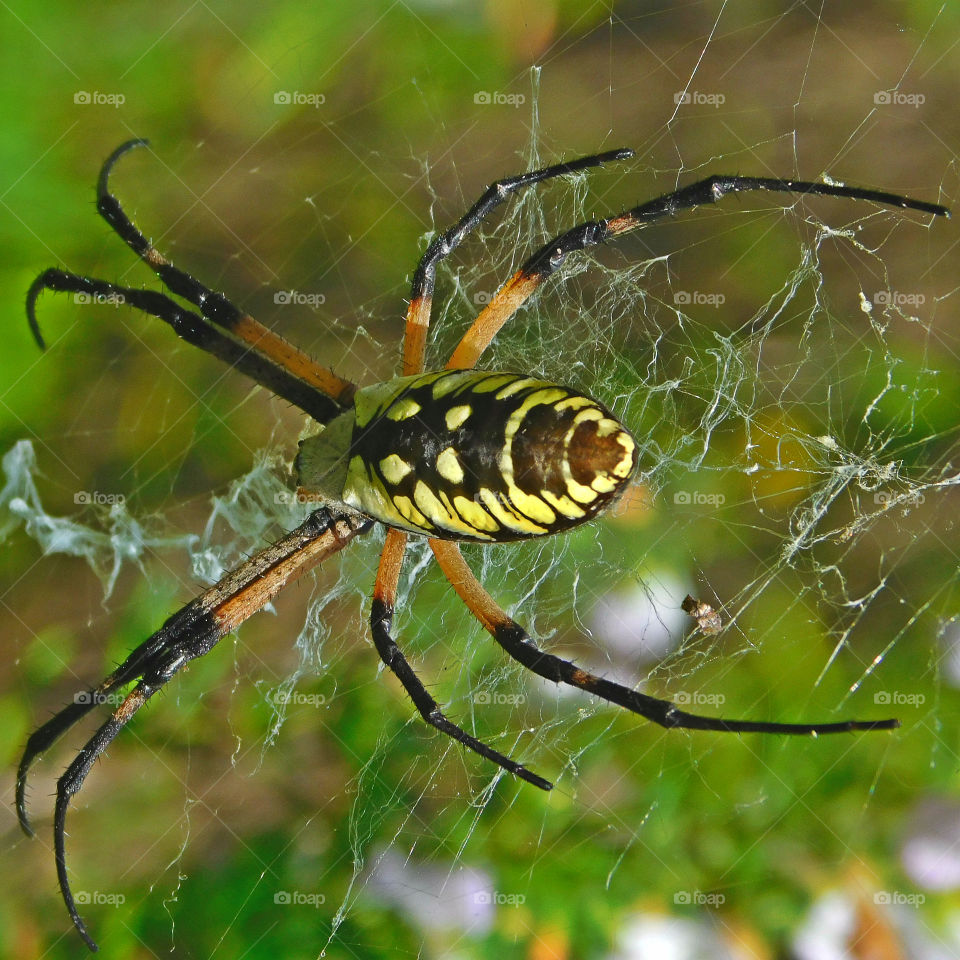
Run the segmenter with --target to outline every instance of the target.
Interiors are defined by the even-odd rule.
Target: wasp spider
[[[696,715],[587,671],[542,649],[485,591],[463,559],[457,541],[492,543],[552,535],[592,519],[617,499],[639,469],[636,439],[602,403],[571,388],[525,374],[475,369],[500,328],[570,254],[735,192],[758,191],[843,197],[945,216],[946,208],[879,191],[785,179],[715,175],[607,219],[580,224],[548,242],[519,268],[475,318],[442,371],[423,372],[436,268],[492,210],[521,188],[632,156],[626,148],[590,156],[494,182],[456,224],[433,239],[415,271],[405,329],[402,375],[390,381],[359,388],[327,369],[164,258],[137,229],[108,188],[109,174],[120,157],[146,140],[132,140],[118,147],[104,163],[97,185],[98,212],[170,291],[197,309],[189,310],[164,293],[127,287],[53,268],[37,277],[27,294],[27,314],[35,339],[44,346],[34,308],[41,291],[73,292],[124,302],[169,324],[182,339],[202,348],[303,410],[321,429],[302,443],[296,463],[299,487],[323,502],[299,527],[240,566],[172,616],[105,679],[56,714],[30,737],[18,770],[17,807],[21,828],[31,834],[24,791],[32,762],[95,706],[132,683],[120,706],[95,732],[58,781],[54,819],[55,856],[61,893],[77,931],[92,950],[97,948],[77,911],[68,880],[65,855],[65,820],[68,806],[98,758],[132,717],[187,663],[207,653],[290,582],[381,522],[388,528],[373,591],[371,631],[378,654],[399,679],[425,721],[469,749],[539,789],[551,790],[550,782],[476,738],[448,719],[411,667],[390,631],[407,536],[426,536],[438,564],[460,598],[507,654],[544,679],[575,686],[666,727],[758,733],[815,734],[895,728],[896,719],[798,724],[727,720]]]

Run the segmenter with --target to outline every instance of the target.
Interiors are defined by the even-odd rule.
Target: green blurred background
[[[653,438],[654,499],[549,548],[525,547],[485,566],[485,579],[553,648],[605,663],[598,641],[582,640],[590,603],[615,576],[623,587],[677,576],[681,589],[748,608],[734,636],[694,640],[655,674],[652,689],[671,696],[694,676],[731,717],[881,716],[877,691],[908,691],[899,733],[813,741],[670,734],[547,689],[504,663],[423,563],[401,625],[411,657],[451,713],[560,784],[549,797],[504,779],[488,794],[492,773],[422,727],[393,679],[380,675],[363,618],[377,558],[374,539],[297,587],[173,684],[123,733],[72,808],[68,854],[75,888],[125,900],[82,907],[105,957],[316,957],[481,957],[631,957],[623,933],[636,916],[686,917],[739,956],[782,957],[816,897],[839,888],[857,905],[857,922],[892,950],[908,949],[873,893],[912,890],[897,851],[921,800],[957,798],[957,692],[943,678],[944,638],[958,612],[951,489],[931,491],[914,513],[858,531],[853,518],[873,509],[845,499],[855,551],[836,536],[809,563],[782,564],[790,511],[829,456],[789,439],[831,432],[844,448],[903,462],[912,480],[936,480],[957,447],[956,221],[937,224],[816,203],[825,223],[858,226],[846,241],[819,247],[818,267],[778,316],[764,352],[772,395],[726,397],[754,414],[717,432],[699,489],[723,493],[739,510],[724,521],[671,514],[672,495],[694,459],[682,436],[700,440],[711,366],[773,297],[817,240],[815,220],[755,197],[731,199],[598,256],[595,274],[561,281],[538,318],[511,332],[490,363],[576,377]],[[4,795],[27,734],[203,587],[183,545],[209,523],[211,497],[248,478],[205,539],[230,563],[295,523],[269,503],[304,426],[303,417],[137,314],[46,295],[38,309],[50,349],[38,353],[23,318],[23,294],[39,270],[54,265],[136,286],[152,278],[95,214],[93,186],[101,160],[125,138],[149,136],[152,148],[124,158],[112,189],[162,252],[342,374],[369,383],[396,370],[409,277],[432,228],[452,222],[492,179],[522,170],[535,150],[543,162],[629,145],[638,159],[593,178],[580,213],[602,216],[712,172],[838,178],[956,205],[960,15],[936,2],[655,6],[642,3],[372,2],[237,4],[3,5],[0,39],[4,124],[0,132],[0,306],[7,330],[0,356],[0,452],[33,440],[43,506],[101,534],[71,533],[108,569],[116,517],[76,502],[78,490],[122,497],[154,546],[121,570],[110,598],[85,560],[44,552],[14,521],[0,559]],[[39,838],[27,842],[6,805],[0,954],[63,958],[83,952],[57,895],[49,826],[53,782],[85,735],[78,729],[37,765],[31,794]],[[476,298],[575,212],[563,183],[482,243],[469,244],[440,282],[453,307],[438,316],[436,363],[463,329]],[[460,924],[450,903],[427,913],[368,874],[380,856],[401,864],[397,888],[452,891],[480,870],[501,901]],[[918,318],[866,316],[857,297],[875,290],[924,291]],[[675,290],[724,291],[723,309],[690,307],[686,326],[673,312]],[[942,937],[955,905],[951,891],[928,895],[921,922]],[[637,378],[659,383],[694,368],[682,398],[631,394]],[[275,737],[271,692],[300,669],[298,694]],[[785,384],[776,379],[810,343],[828,359]],[[741,457],[747,440],[780,467],[747,480]],[[650,303],[631,287],[630,263],[671,256],[649,271]],[[320,906],[276,903],[278,890],[323,895]],[[888,90],[924,95],[922,104],[874,102]],[[891,371],[878,422],[863,413]],[[816,682],[839,636],[850,640],[821,684]],[[296,310],[276,299],[290,289],[314,298]],[[683,89],[724,99],[677,106]],[[628,661],[621,675],[635,683],[652,665]],[[498,693],[473,715],[470,691]],[[828,321],[804,327],[821,296]],[[320,626],[294,647],[307,615]],[[704,909],[690,891],[722,895]]]

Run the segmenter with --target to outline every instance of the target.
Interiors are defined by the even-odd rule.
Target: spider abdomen
[[[601,403],[568,387],[519,374],[451,370],[400,378],[357,390],[354,408],[331,422],[321,434],[302,442],[297,464],[300,488],[346,504],[388,525],[427,536],[448,540],[507,541],[554,534],[592,518],[616,500],[637,469],[637,441]]]

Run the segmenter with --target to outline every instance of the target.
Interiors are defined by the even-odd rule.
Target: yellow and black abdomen
[[[358,390],[354,409],[329,424],[322,434],[303,442],[297,463],[300,487],[346,504],[389,525],[415,533],[448,540],[507,541],[558,533],[597,515],[617,498],[637,469],[637,446],[633,437],[602,404],[567,387],[522,375],[469,370],[436,372],[401,378]]]

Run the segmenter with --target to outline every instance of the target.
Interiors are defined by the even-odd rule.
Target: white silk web
[[[588,900],[610,896],[626,910],[639,875],[652,902],[692,903],[703,888],[761,899],[766,860],[754,854],[759,834],[788,848],[796,836],[830,837],[826,859],[858,863],[884,844],[870,814],[910,806],[889,780],[943,764],[950,749],[938,728],[937,697],[957,631],[957,562],[951,544],[957,497],[956,285],[948,264],[950,222],[848,200],[749,193],[662,223],[598,250],[575,255],[499,335],[483,366],[546,376],[578,387],[610,405],[641,441],[642,476],[610,517],[563,537],[463,551],[488,590],[545,648],[700,714],[787,721],[901,717],[900,734],[861,734],[832,742],[662,732],[590,697],[542,683],[508,660],[443,583],[424,544],[411,543],[402,578],[395,632],[412,663],[455,721],[558,784],[548,799],[427,729],[375,657],[364,622],[382,535],[375,531],[298,590],[311,592],[293,657],[264,658],[263,645],[290,642],[260,616],[243,628],[233,650],[233,684],[225,699],[186,678],[134,722],[139,729],[195,700],[210,701],[204,724],[225,723],[236,741],[230,783],[243,785],[258,816],[226,815],[210,782],[184,775],[186,798],[172,864],[154,867],[156,888],[185,899],[201,866],[192,856],[199,814],[238,833],[267,823],[284,832],[284,843],[250,853],[249,898],[282,904],[313,896],[329,949],[344,950],[366,910],[399,911],[427,943],[492,936],[505,907],[526,907],[521,926],[547,923],[552,888],[580,880]],[[748,93],[772,47],[743,43],[721,18],[688,70],[672,77],[675,100],[640,136],[623,136],[630,118],[651,116],[654,106],[623,106],[644,81],[627,65],[631,20],[611,21],[607,107],[617,134],[592,148],[635,147],[637,159],[523,192],[495,213],[439,272],[429,358],[440,367],[471,317],[535,248],[573,224],[606,215],[716,172],[846,181],[949,204],[957,194],[955,158],[935,148],[938,90],[931,79],[915,174],[869,160],[893,111],[903,124],[941,44],[938,32],[916,38],[895,82],[856,75],[849,97],[876,94],[820,133],[806,113],[830,111],[824,29],[780,39],[795,65],[788,87],[769,93],[770,127],[721,108]],[[290,496],[286,473],[296,446],[278,417],[276,441],[212,507],[204,530],[186,535],[120,501],[89,522],[48,514],[30,446],[20,444],[4,458],[3,534],[19,525],[48,552],[84,557],[103,584],[107,605],[125,562],[159,576],[147,553],[189,553],[194,581],[209,583],[263,544],[264,531],[293,528],[308,508]],[[491,154],[486,174],[505,175],[580,153],[548,123],[572,59],[534,74],[525,94],[530,138],[521,158]],[[377,322],[398,313],[394,289],[323,334],[350,367],[388,376],[381,355],[398,355],[398,327]],[[442,229],[460,213],[434,182],[439,167],[410,151],[435,199],[432,229]],[[705,632],[682,608],[688,593],[720,614]],[[464,209],[486,184],[461,175]],[[287,799],[279,775],[305,779]],[[157,763],[163,752],[151,747],[136,763]],[[411,271],[418,250],[398,254]],[[772,16],[771,31],[796,13]]]

